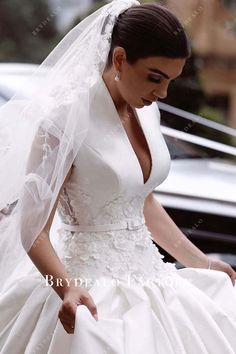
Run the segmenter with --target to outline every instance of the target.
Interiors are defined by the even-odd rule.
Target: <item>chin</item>
[[[131,105],[132,108],[137,108],[138,109],[144,107],[144,104],[138,103],[139,104]]]
[[[130,106],[133,108],[140,108],[144,106],[144,103],[139,101],[134,102],[136,103],[130,103]]]
[[[139,105],[140,107],[144,107],[145,106],[144,102],[140,102]]]
[[[139,108],[145,107],[145,104],[141,103],[139,106]]]

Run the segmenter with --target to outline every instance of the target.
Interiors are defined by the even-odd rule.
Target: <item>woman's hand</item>
[[[69,287],[65,294],[63,299],[63,303],[59,311],[58,316],[63,326],[67,333],[72,334],[74,333],[75,319],[77,307],[79,305],[86,305],[89,310],[97,322],[98,320],[97,313],[97,309],[95,304],[92,298],[86,289],[79,287]]]
[[[222,271],[226,273],[230,278],[233,285],[234,287],[236,278],[236,273],[232,267],[227,263],[223,261],[218,259],[210,258],[211,260],[211,264],[210,269]]]

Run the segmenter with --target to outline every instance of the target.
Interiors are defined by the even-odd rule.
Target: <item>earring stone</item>
[[[119,81],[120,80],[120,76],[118,72],[117,72],[115,76],[115,81]]]

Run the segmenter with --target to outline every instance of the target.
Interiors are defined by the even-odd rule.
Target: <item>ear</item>
[[[122,71],[122,65],[125,60],[126,62],[126,58],[127,58],[125,49],[122,47],[115,47],[113,51],[113,60],[112,58],[113,65],[116,71]]]

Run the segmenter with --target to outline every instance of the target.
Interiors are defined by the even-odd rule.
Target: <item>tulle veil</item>
[[[59,191],[87,133],[89,124],[91,93],[90,88],[103,73],[110,48],[112,31],[116,20],[120,13],[132,6],[141,5],[137,0],[114,0],[90,15],[72,29],[65,36],[29,78],[29,83],[32,82],[34,88],[29,97],[23,97],[19,91],[6,103],[0,107],[0,242],[0,291],[4,291],[13,282],[19,277],[23,276],[32,264],[27,252],[40,241],[38,237],[45,225],[56,201]],[[58,242],[53,223],[51,240],[55,248]],[[44,79],[37,80],[41,72]]]

